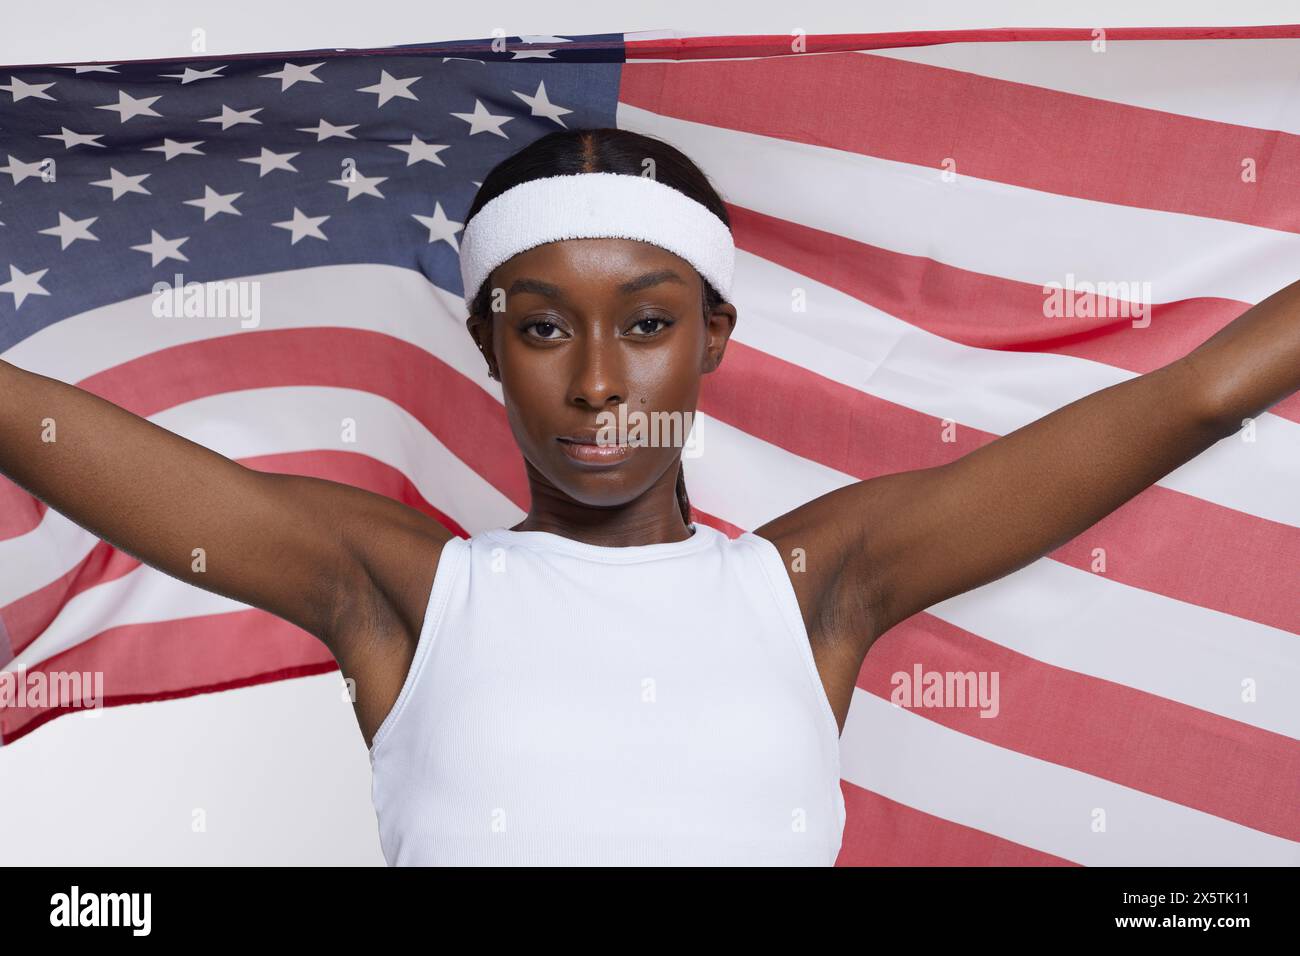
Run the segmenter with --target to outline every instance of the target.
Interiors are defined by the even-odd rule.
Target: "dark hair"
[[[545,177],[593,172],[607,172],[640,176],[647,175],[699,202],[730,228],[730,220],[724,202],[703,171],[686,155],[663,139],[622,129],[606,127],[555,131],[541,137],[499,163],[484,179],[465,218],[466,224],[490,201],[516,185]],[[473,300],[470,314],[490,317],[491,286],[486,278]],[[687,525],[692,525],[683,469],[680,460],[676,491],[680,510]],[[711,283],[701,277],[704,287],[703,306],[705,319],[724,300]]]

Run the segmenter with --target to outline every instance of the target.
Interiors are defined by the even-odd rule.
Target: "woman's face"
[[[585,505],[604,507],[626,505],[666,476],[680,455],[697,403],[701,376],[717,367],[736,318],[734,307],[724,303],[707,318],[703,313],[703,281],[690,263],[655,245],[634,240],[601,238],[554,241],[519,254],[493,271],[489,284],[501,308],[484,323],[472,317],[467,324],[500,377],[511,430],[528,463],[559,492]],[[596,432],[621,411],[630,432],[640,414],[647,440],[658,444],[615,448],[580,443],[610,437]]]

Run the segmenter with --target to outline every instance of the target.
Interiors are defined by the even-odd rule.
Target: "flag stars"
[[[85,145],[106,148],[106,144],[94,142],[105,134],[79,134],[65,127],[61,127],[61,134],[42,134],[41,138],[47,138],[61,140],[64,144],[65,150],[80,145]]]
[[[407,154],[407,167],[421,161],[428,161],[445,167],[445,163],[441,160],[438,154],[450,146],[425,143],[412,134],[410,144],[390,144],[390,148],[402,151]]]
[[[510,138],[499,128],[506,122],[510,121],[514,117],[493,115],[484,107],[480,100],[476,99],[474,113],[452,113],[451,115],[470,123],[469,135],[474,135],[481,132],[491,132],[503,138]]]
[[[341,179],[330,181],[330,183],[348,188],[347,200],[350,201],[360,195],[364,194],[384,198],[377,188],[378,184],[384,181],[389,177],[366,177],[353,166]]]
[[[279,154],[273,152],[263,146],[260,156],[239,159],[239,161],[258,165],[260,169],[259,178],[263,177],[273,170],[283,170],[294,172],[299,172],[289,161],[297,156],[298,152]]]
[[[386,71],[381,69],[381,79],[377,84],[356,90],[359,92],[374,93],[378,96],[377,107],[382,107],[390,100],[394,98],[401,98],[419,101],[417,97],[409,91],[409,86],[423,77],[417,76],[405,78],[395,78]]]
[[[43,178],[43,172],[44,160],[30,163],[22,161],[9,153],[7,165],[0,167],[0,172],[8,173],[13,179],[14,186],[30,177]]]
[[[543,82],[539,82],[538,90],[533,96],[517,91],[511,91],[531,107],[531,116],[548,118],[555,121],[562,127],[568,128],[560,117],[574,111],[551,103],[548,99]]]
[[[90,233],[89,226],[97,221],[97,217],[92,217],[82,220],[73,220],[61,211],[59,211],[59,225],[44,230],[40,230],[40,234],[56,236],[61,240],[61,249],[65,250],[74,242],[79,239],[98,241],[98,237]]]
[[[62,66],[58,68],[71,69],[77,74],[93,72],[100,72],[114,74],[118,73],[116,69],[117,64],[83,64],[79,65]]]
[[[324,81],[314,75],[314,71],[324,64],[324,61],[302,66],[286,63],[280,71],[261,75],[261,78],[281,79],[281,92],[285,91],[298,82],[322,83]]]
[[[146,244],[131,246],[131,249],[150,253],[153,267],[157,266],[166,259],[176,259],[182,261],[189,261],[187,257],[179,251],[179,246],[188,241],[189,236],[175,239],[166,239],[155,230],[151,230],[151,241]]]
[[[114,168],[110,168],[110,179],[94,181],[90,184],[111,189],[113,193],[112,200],[116,201],[123,195],[127,193],[136,193],[151,195],[151,193],[141,185],[143,179],[148,178],[150,174],[146,173],[135,176],[127,176]]]
[[[161,74],[166,78],[175,78],[180,80],[182,85],[204,79],[215,78],[224,78],[219,73],[227,66],[223,64],[207,70],[198,70],[187,66],[181,74]]]
[[[119,102],[115,104],[109,104],[95,107],[98,109],[115,111],[119,113],[119,122],[124,123],[136,116],[148,116],[157,117],[162,116],[151,108],[153,103],[160,99],[162,95],[144,98],[136,98],[123,91],[119,91]]]
[[[165,138],[162,145],[144,148],[144,151],[156,151],[164,153],[166,162],[179,155],[207,155],[197,148],[203,141],[180,142]]]
[[[43,84],[30,84],[15,76],[11,76],[9,85],[0,85],[0,89],[10,92],[13,102],[18,102],[28,98],[38,98],[48,100],[55,100],[56,98],[43,91],[56,84],[52,82]]]
[[[20,308],[27,297],[31,295],[51,295],[40,285],[40,281],[49,270],[45,269],[29,274],[24,273],[11,263],[10,267],[10,280],[0,285],[0,293],[9,293],[15,297],[15,309]]]
[[[433,216],[424,216],[412,214],[414,218],[429,230],[429,243],[441,240],[446,241],[455,250],[459,253],[458,243],[454,234],[463,227],[463,223],[450,220],[445,214],[439,202],[435,202],[435,210]]]
[[[350,131],[356,128],[357,124],[345,126],[335,126],[322,118],[317,127],[297,128],[301,132],[317,134],[317,143],[333,137],[356,139]]]
[[[290,231],[292,235],[291,245],[295,245],[301,239],[308,236],[328,241],[326,236],[321,232],[319,226],[331,216],[308,217],[300,209],[294,207],[294,219],[275,223],[271,225]]]
[[[219,194],[209,186],[205,186],[205,195],[201,198],[184,201],[184,204],[196,206],[204,210],[204,222],[209,220],[219,213],[226,213],[236,215],[243,214],[233,206],[233,201],[244,194],[240,192],[227,194]]]
[[[199,122],[220,123],[223,131],[238,124],[261,124],[260,120],[254,118],[254,115],[264,109],[259,107],[241,111],[233,109],[223,103],[221,115],[203,119]]]

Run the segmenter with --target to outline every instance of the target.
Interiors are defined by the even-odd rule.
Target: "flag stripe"
[[[1149,305],[1149,315],[1133,317],[1130,301],[1083,292],[1089,315],[1046,316],[1044,287],[967,271],[918,256],[900,254],[730,206],[738,247],[748,254],[788,270],[805,283],[788,287],[776,302],[789,302],[791,288],[805,288],[809,279],[947,341],[977,348],[1073,356],[1139,374],[1157,369],[1182,357],[1251,306],[1247,303],[1208,297]],[[1300,422],[1300,401],[1293,394],[1269,411]],[[978,304],[981,320],[976,327],[968,321],[972,302]],[[930,290],[923,299],[911,293],[923,284]],[[754,301],[761,301],[755,290],[747,290]],[[1086,307],[1079,301],[1071,309]]]
[[[859,689],[855,693],[841,741],[842,773],[846,781],[907,806],[1067,860],[1086,865],[1208,866],[1223,865],[1288,866],[1300,865],[1300,844],[1232,822],[1060,765],[1008,750],[950,729]]]
[[[957,174],[1078,198],[1239,222],[1300,233],[1300,217],[1285,198],[1300,190],[1300,137],[1271,130],[1231,125],[1105,101],[903,60],[866,54],[684,64],[630,64],[623,72],[619,97],[622,104],[694,123],[930,168],[935,181],[947,162]],[[810,112],[806,107],[825,90],[836,90],[834,108]],[[1242,162],[1248,158],[1265,166],[1256,178],[1244,179]],[[843,121],[846,115],[873,114],[870,127]],[[951,130],[958,123],[962,131],[961,149],[954,148]],[[1123,163],[1094,163],[1092,157],[1124,156]],[[756,98],[746,93],[762,85],[772,94]],[[1132,177],[1131,166],[1142,167],[1149,175]]]
[[[917,328],[785,268],[744,253],[738,257],[737,278],[746,291],[735,296],[739,318],[732,339],[823,378],[940,422],[946,419],[988,434],[1004,435],[1084,396],[1135,377],[1132,373],[1098,362],[1066,356],[967,347]],[[1300,525],[1300,498],[1293,491],[1300,482],[1300,426],[1278,412],[1281,403],[1256,418],[1253,442],[1236,437],[1212,446],[1191,462],[1162,477],[1156,484],[1227,507],[1289,525]],[[788,308],[791,288],[802,288],[816,317]],[[934,429],[912,433],[912,437],[932,445]],[[902,411],[890,411],[905,421]]]
[[[326,672],[339,666],[325,647],[298,628],[266,612],[252,609],[116,627],[28,668],[27,675],[39,675],[104,672],[104,707],[174,698]],[[62,713],[83,708],[72,706],[10,706],[0,709],[0,738],[8,745]],[[147,588],[130,594],[129,600],[147,599],[152,592]],[[202,686],[194,686],[195,670],[209,677]]]
[[[619,103],[618,126],[669,140],[690,154],[705,170],[725,171],[718,185],[725,201],[768,216],[899,253],[921,256],[969,271],[1043,286],[1073,276],[1076,282],[1151,281],[1153,301],[1170,302],[1207,296],[1256,303],[1294,280],[1294,263],[1300,260],[1300,235],[1236,222],[1087,200],[959,174],[954,182],[944,183],[938,169],[683,120]],[[773,189],[772,169],[781,169],[780,189]]]
[[[1079,866],[1071,861],[915,809],[842,780],[847,816],[842,849],[836,865],[851,866]]]
[[[1237,43],[1192,39],[1177,42],[1120,40],[1112,43],[1109,37],[1104,51],[1094,51],[1092,42],[951,43],[872,51],[870,55],[886,57],[1089,97],[1223,123],[1300,134],[1300,104],[1294,99],[1295,63],[1300,60],[1300,40],[1293,38],[1257,38]]]
[[[1026,755],[1055,763],[1271,834],[1300,842],[1300,821],[1289,809],[1300,804],[1300,740],[1269,732],[1134,689],[1040,662],[988,641],[923,612],[903,623],[867,657],[856,686],[953,730]],[[998,685],[981,688],[997,706],[976,705],[963,684],[956,706],[935,706],[922,698],[926,674],[998,675]],[[1239,680],[1223,680],[1222,694],[1241,699]],[[1280,683],[1261,675],[1272,693],[1283,692]],[[1242,787],[1241,780],[1267,781],[1266,788]],[[1214,773],[1188,772],[1193,768],[1211,768]],[[1052,706],[1057,701],[1075,702],[1071,707]],[[1141,749],[1128,745],[1140,738]]]

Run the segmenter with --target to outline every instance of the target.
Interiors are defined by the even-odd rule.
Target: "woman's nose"
[[[625,368],[616,343],[607,339],[603,341],[594,339],[586,342],[576,351],[575,366],[572,378],[571,400],[585,404],[600,411],[611,404],[618,404],[626,399]]]

